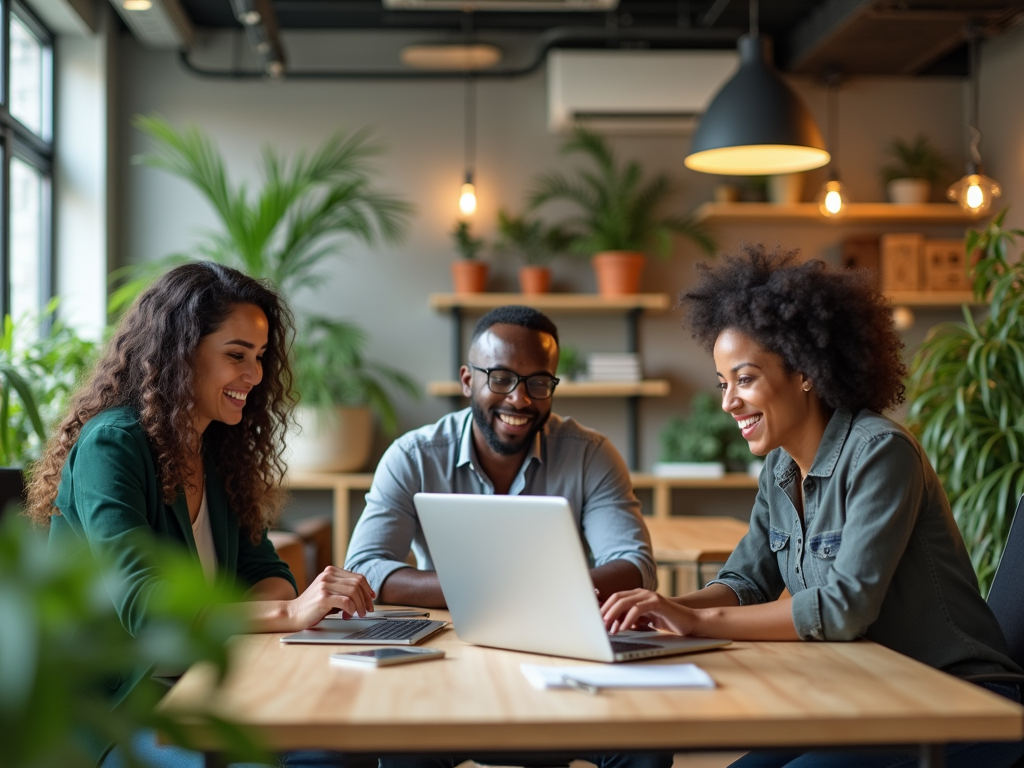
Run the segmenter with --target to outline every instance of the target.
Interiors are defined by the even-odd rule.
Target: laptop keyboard
[[[618,640],[611,640],[612,649],[614,653],[620,653],[655,649],[661,647],[653,644],[640,643]]]
[[[360,640],[409,639],[433,623],[431,619],[413,619],[409,620],[381,620],[375,621],[373,626],[346,636],[346,640]]]

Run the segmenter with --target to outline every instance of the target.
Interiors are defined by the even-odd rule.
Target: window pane
[[[44,210],[43,199],[45,179],[39,170],[17,158],[12,158],[10,169],[10,292],[10,314],[16,321],[27,313],[36,314],[42,307],[43,252],[44,240]]]
[[[10,18],[10,113],[34,132],[42,136],[44,132],[44,102],[45,48],[13,13]]]

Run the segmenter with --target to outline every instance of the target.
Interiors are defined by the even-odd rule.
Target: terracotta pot
[[[596,276],[599,294],[603,296],[618,296],[639,293],[640,281],[646,258],[643,253],[628,251],[606,251],[594,255],[592,262]]]
[[[464,259],[451,263],[451,270],[455,293],[480,293],[486,290],[488,271],[488,264],[475,260]]]
[[[549,293],[551,284],[552,274],[550,267],[535,265],[527,265],[519,268],[519,279],[520,289],[523,294],[532,295]]]
[[[295,412],[297,431],[290,429],[287,438],[286,460],[290,469],[317,472],[352,472],[364,469],[369,460],[374,438],[374,424],[371,411],[365,407],[338,407],[331,411],[324,412],[313,408],[299,407]]]

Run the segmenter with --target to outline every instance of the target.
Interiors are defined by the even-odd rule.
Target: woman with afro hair
[[[903,403],[905,367],[889,304],[866,273],[829,269],[822,261],[797,262],[795,255],[757,245],[712,264],[700,264],[697,285],[680,295],[694,339],[714,358],[724,410],[732,416],[754,454],[766,457],[748,531],[713,582],[691,594],[670,599],[642,589],[618,593],[605,602],[602,612],[610,632],[648,624],[683,635],[750,640],[871,640],[956,676],[1018,672],[993,614],[981,597],[971,562],[936,474],[913,436],[881,412]],[[745,768],[878,768],[917,764],[905,754],[781,753],[750,753],[733,765]],[[951,744],[946,758],[949,766],[1010,766],[1024,751],[1024,743]],[[1016,687],[988,683],[986,687],[1017,702],[1021,693]],[[786,591],[793,599],[777,600]]]

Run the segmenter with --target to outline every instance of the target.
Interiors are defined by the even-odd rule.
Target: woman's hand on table
[[[303,593],[288,603],[287,611],[292,625],[298,629],[308,628],[321,620],[329,613],[338,610],[346,617],[353,616],[362,616],[373,609],[373,600],[376,596],[363,575],[351,572],[329,565],[318,575]]]
[[[602,616],[608,631],[613,634],[623,630],[651,627],[685,636],[694,632],[698,622],[698,612],[675,602],[650,590],[637,589],[613,594],[602,605]]]

